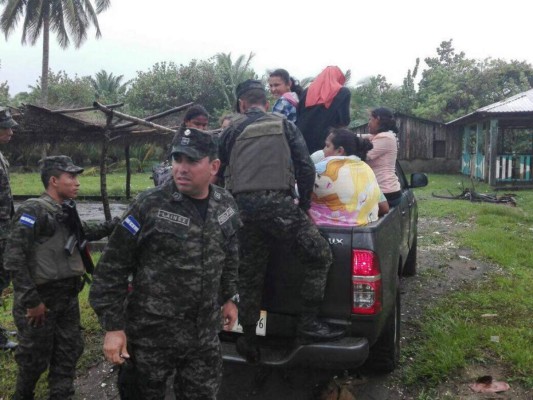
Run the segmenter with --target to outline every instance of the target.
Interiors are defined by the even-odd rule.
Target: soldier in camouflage
[[[10,222],[14,212],[13,200],[10,186],[8,169],[9,163],[0,151],[0,299],[4,290],[10,285],[10,277],[8,272],[3,269],[3,256],[6,242],[9,231]],[[0,107],[0,144],[4,144],[9,143],[13,134],[12,128],[16,127],[18,124],[14,121],[8,108]],[[0,349],[5,350],[13,350],[17,344],[10,340],[7,331],[0,326]]]
[[[74,165],[69,156],[51,156],[41,160],[41,178],[45,187],[45,193],[38,198],[25,201],[16,211],[6,249],[5,268],[12,273],[14,292],[13,314],[18,331],[19,344],[15,353],[15,359],[18,365],[18,373],[14,400],[33,399],[35,386],[42,373],[48,370],[49,399],[58,400],[71,399],[74,393],[73,381],[75,374],[76,363],[83,351],[78,294],[82,286],[82,277],[85,271],[80,251],[75,247],[72,254],[66,252],[65,246],[71,233],[61,203],[76,198],[79,187],[78,176],[84,169]],[[84,224],[86,240],[96,240],[108,235],[114,226],[111,222],[92,226]]]
[[[237,351],[252,363],[258,363],[260,356],[255,333],[255,326],[259,316],[263,287],[270,247],[273,239],[296,242],[300,258],[306,265],[301,294],[304,308],[298,322],[298,335],[307,340],[331,340],[342,335],[342,330],[335,329],[316,318],[323,298],[328,270],[332,260],[332,254],[328,244],[306,213],[310,206],[310,198],[314,182],[315,170],[302,135],[296,126],[281,115],[265,112],[268,107],[264,86],[260,81],[248,80],[237,86],[237,110],[242,114],[224,131],[219,144],[219,154],[222,164],[219,178],[224,179],[226,186],[235,197],[244,226],[239,233],[241,256],[239,275],[241,299],[239,321],[243,325],[244,337],[237,340]],[[298,185],[299,199],[296,205],[295,179]]]
[[[137,379],[128,379],[136,383],[139,399],[164,399],[167,379],[175,371],[174,388],[176,399],[215,399],[222,379],[222,360],[218,334],[222,317],[225,324],[224,329],[231,329],[237,318],[237,293],[238,253],[237,230],[241,224],[233,197],[226,190],[209,184],[210,178],[216,174],[220,164],[216,154],[217,148],[210,135],[190,127],[179,132],[172,145],[172,180],[139,195],[124,214],[122,221],[113,234],[97,266],[89,299],[106,333],[104,344],[104,354],[109,361],[116,364],[131,364]],[[132,290],[128,293],[128,278],[133,275]]]

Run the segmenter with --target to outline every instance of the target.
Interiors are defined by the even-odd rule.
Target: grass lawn
[[[502,204],[474,203],[464,200],[446,200],[433,197],[432,192],[449,196],[448,189],[458,195],[464,187],[471,187],[471,180],[459,175],[429,175],[430,184],[425,188],[416,190],[421,217],[444,217],[468,223],[469,229],[460,231],[456,239],[463,246],[473,249],[477,257],[491,261],[501,267],[501,271],[470,284],[459,291],[445,297],[423,317],[421,340],[407,345],[403,357],[416,356],[416,361],[403,370],[404,383],[431,387],[445,381],[446,377],[471,363],[491,364],[498,363],[506,367],[511,375],[505,377],[508,382],[518,381],[527,388],[533,387],[533,300],[530,290],[533,285],[533,255],[532,249],[533,229],[533,190],[515,191],[518,207],[512,207]],[[475,192],[504,194],[492,191],[488,185],[475,182]],[[482,318],[482,314],[496,314],[495,318]],[[495,336],[500,341],[492,341]]]
[[[44,191],[42,182],[41,182],[39,173],[11,173],[10,176],[11,187],[14,195],[33,195],[38,196]],[[80,189],[79,196],[100,196],[100,177],[97,173],[92,173],[90,168],[79,176],[80,180]],[[125,173],[111,173],[107,175],[107,190],[109,196],[120,196],[125,197],[126,193],[126,180]],[[131,175],[131,183],[130,187],[132,196],[154,186],[150,171],[144,173],[136,173]]]

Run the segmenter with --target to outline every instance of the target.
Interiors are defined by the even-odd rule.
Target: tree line
[[[416,60],[413,68],[408,70],[401,86],[391,85],[383,75],[372,76],[355,83],[347,82],[352,94],[351,108],[353,127],[365,123],[368,117],[368,109],[379,106],[389,107],[398,112],[440,122],[447,122],[487,105],[504,99],[533,87],[533,67],[525,61],[494,59],[490,58],[479,60],[467,58],[464,52],[456,52],[451,39],[442,42],[436,50],[436,56],[424,59],[426,66],[419,78],[420,59]],[[91,76],[69,76],[65,71],[49,72],[48,85],[48,107],[53,109],[88,106],[95,100],[105,103],[125,102],[124,111],[141,118],[191,101],[203,104],[215,120],[224,113],[231,112],[236,101],[234,89],[239,82],[249,78],[261,78],[252,67],[253,53],[233,59],[231,54],[219,53],[206,60],[193,60],[186,64],[177,64],[171,61],[155,63],[148,71],[139,71],[134,79],[125,81],[123,76],[102,70]],[[17,106],[23,103],[37,104],[42,95],[39,81],[27,91],[10,98],[8,82],[0,82],[0,103]],[[305,77],[301,82],[310,82],[314,77]],[[266,82],[268,76],[266,72],[262,79]]]
[[[422,118],[440,122],[448,122],[472,112],[477,109],[530,89],[533,87],[533,67],[525,61],[496,59],[488,58],[481,60],[467,58],[464,52],[456,52],[451,39],[442,42],[436,50],[437,56],[423,59],[426,65],[417,84],[418,73],[420,68],[420,59],[417,59],[412,70],[408,70],[401,86],[395,87],[387,82],[386,77],[379,75],[369,78],[352,90],[352,99],[353,121],[366,121],[365,108],[377,106],[388,106],[396,111]]]

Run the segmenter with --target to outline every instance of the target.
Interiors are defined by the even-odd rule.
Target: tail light
[[[352,291],[353,295],[352,304],[352,313],[357,314],[363,314],[367,315],[380,313],[382,306],[382,287],[381,274],[378,257],[374,252],[367,250],[352,250]]]

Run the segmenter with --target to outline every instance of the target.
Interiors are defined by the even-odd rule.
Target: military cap
[[[70,157],[63,155],[57,156],[51,156],[44,158],[39,161],[40,165],[41,172],[53,169],[77,174],[81,173],[85,170],[80,167],[75,165]]]
[[[257,80],[249,79],[245,81],[238,84],[236,88],[236,93],[237,99],[236,108],[237,112],[240,112],[240,109],[239,100],[242,95],[247,92],[254,89],[259,89],[265,92],[265,88],[261,81]]]
[[[5,129],[12,128],[18,126],[18,125],[14,120],[9,109],[9,108],[4,107],[0,107],[0,128],[7,128]]]
[[[198,160],[207,156],[216,157],[217,153],[217,146],[213,139],[213,137],[209,134],[200,130],[192,128],[187,128],[183,130],[181,130],[177,133],[173,141],[171,154],[182,153],[194,160]]]
[[[237,98],[239,98],[245,93],[250,90],[255,89],[260,89],[264,91],[266,89],[265,88],[261,81],[249,79],[243,82],[242,82],[237,85],[236,92]]]

